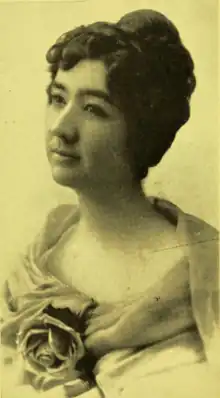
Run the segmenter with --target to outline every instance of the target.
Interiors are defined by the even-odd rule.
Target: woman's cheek
[[[87,120],[81,125],[80,132],[80,141],[82,150],[86,150],[86,152],[91,152],[91,153],[99,151],[99,149],[107,147],[106,146],[107,137],[105,133],[105,129],[103,125],[95,120]]]

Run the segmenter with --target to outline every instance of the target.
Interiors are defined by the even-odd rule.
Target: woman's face
[[[51,167],[54,180],[59,184],[75,188],[100,184],[105,186],[122,184],[130,175],[130,169],[126,157],[126,124],[123,114],[114,103],[108,91],[106,81],[107,74],[103,61],[83,60],[70,70],[66,71],[59,70],[54,81],[50,84],[48,91],[49,101],[46,114],[46,127],[47,133],[46,138],[47,154]]]

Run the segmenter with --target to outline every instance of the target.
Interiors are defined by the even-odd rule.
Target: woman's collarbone
[[[181,258],[182,254],[178,248],[167,250],[159,250],[149,251],[148,249],[136,250],[132,253],[130,249],[127,252],[118,250],[106,251],[94,246],[90,248],[85,243],[84,247],[77,246],[77,247],[65,250],[60,258],[59,264],[57,264],[55,272],[58,273],[59,279],[71,285],[98,300],[110,301],[114,301],[126,299],[130,295],[144,292],[151,284],[156,282],[159,277],[163,277],[177,262]]]

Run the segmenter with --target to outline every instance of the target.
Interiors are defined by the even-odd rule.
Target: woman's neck
[[[90,189],[89,192],[83,193],[78,193],[81,217],[80,226],[82,232],[91,234],[100,241],[119,241],[134,236],[134,231],[136,238],[139,232],[143,231],[146,227],[156,216],[156,212],[149,200],[146,197],[141,185],[136,184],[129,187],[120,187],[120,189],[111,189],[108,187],[97,190]]]

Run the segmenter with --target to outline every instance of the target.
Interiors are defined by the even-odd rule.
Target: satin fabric
[[[208,224],[184,212],[169,202],[156,198],[151,198],[152,202],[157,210],[166,217],[169,221],[177,226],[176,231],[179,243],[189,264],[190,286],[193,313],[197,328],[185,331],[170,339],[157,343],[152,346],[138,351],[133,349],[119,350],[104,356],[97,364],[95,371],[100,396],[113,398],[114,396],[129,397],[132,390],[138,392],[137,387],[143,386],[144,392],[152,383],[152,377],[162,380],[163,376],[179,370],[183,374],[189,366],[200,370],[207,366],[217,369],[220,365],[219,357],[220,351],[220,329],[219,322],[220,308],[218,255],[219,243],[218,232]],[[80,214],[76,207],[69,205],[63,205],[51,212],[45,226],[33,244],[29,248],[4,285],[2,311],[4,322],[10,322],[10,317],[15,315],[18,308],[19,301],[25,293],[31,292],[37,286],[51,280],[51,275],[46,273],[44,269],[48,256],[64,233],[79,220]],[[12,348],[16,346],[12,328],[8,338],[7,345]],[[81,396],[89,397],[90,391]]]

